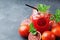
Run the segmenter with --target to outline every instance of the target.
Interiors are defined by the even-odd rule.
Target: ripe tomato
[[[27,25],[23,25],[21,26],[20,26],[18,30],[19,34],[23,37],[27,37],[28,36],[30,27]]]
[[[48,31],[45,31],[42,35],[42,40],[55,40],[55,36],[52,32]]]
[[[29,33],[30,28],[29,24],[30,26],[31,21],[29,19],[25,19],[21,24],[18,30],[18,33],[23,37],[27,37]]]
[[[52,31],[56,36],[60,37],[60,26],[56,26],[55,28],[52,28]]]

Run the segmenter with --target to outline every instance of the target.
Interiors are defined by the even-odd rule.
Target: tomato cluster
[[[33,10],[33,12],[31,16],[30,15],[30,19],[27,19],[22,22],[18,30],[19,34],[23,37],[28,37],[29,36],[30,37],[29,33],[30,27],[30,23],[33,23],[35,29],[41,33],[42,34],[41,38],[43,39],[41,40],[55,40],[56,36],[59,37],[60,37],[60,24],[57,23],[53,20],[54,21],[50,20],[50,18],[51,14],[47,12],[43,13],[44,12],[40,13],[42,12],[38,12],[35,10]],[[33,37],[34,37],[34,36],[33,35]]]

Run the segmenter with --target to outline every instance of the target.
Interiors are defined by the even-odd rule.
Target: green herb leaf
[[[31,23],[30,26],[30,32],[34,35],[38,34],[37,33],[35,28],[34,27],[33,23]]]
[[[58,9],[57,8],[55,15],[56,22],[60,22],[60,10]]]
[[[50,17],[50,20],[55,20],[56,22],[60,22],[60,10],[58,9],[57,9],[55,14]]]
[[[38,11],[45,12],[51,7],[46,5],[40,4],[39,3],[37,7]]]

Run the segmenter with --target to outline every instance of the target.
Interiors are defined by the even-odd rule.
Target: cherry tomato
[[[52,28],[52,31],[56,36],[60,37],[60,26],[56,26],[55,28]]]
[[[52,32],[48,31],[45,31],[42,35],[42,40],[55,40],[55,36]]]
[[[23,25],[21,26],[20,26],[18,30],[19,34],[23,37],[27,37],[28,36],[30,27],[27,25]]]
[[[23,37],[28,37],[29,32],[30,28],[30,26],[29,26],[31,22],[29,19],[27,19],[23,21],[20,26],[18,30],[19,35],[21,35]]]

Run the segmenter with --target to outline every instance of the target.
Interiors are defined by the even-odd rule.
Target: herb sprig
[[[45,12],[51,7],[43,4],[38,4],[37,9],[39,10],[37,11]]]
[[[36,28],[35,30],[34,26],[32,22],[30,25],[30,32],[34,35],[38,34],[37,33]]]
[[[57,21],[55,22],[60,22],[60,10],[58,8],[53,16],[52,15],[50,19],[53,20]]]

